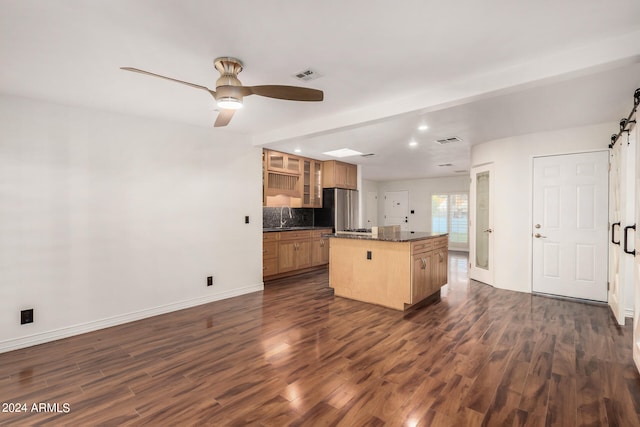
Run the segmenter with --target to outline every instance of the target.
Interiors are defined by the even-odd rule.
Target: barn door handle
[[[620,245],[620,240],[617,241],[617,243],[614,239],[615,233],[615,228],[616,226],[620,227],[621,226],[621,222],[617,222],[612,224],[612,228],[611,243],[618,245]]]
[[[628,251],[628,230],[631,229],[636,230],[636,225],[634,224],[635,225],[628,226],[624,228],[624,252],[628,254],[634,255],[636,254],[635,249],[630,251],[629,249]]]

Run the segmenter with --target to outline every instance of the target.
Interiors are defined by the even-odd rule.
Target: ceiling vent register
[[[457,142],[461,142],[462,140],[461,138],[457,137],[454,136],[454,137],[445,138],[441,139],[437,139],[435,142],[441,145],[450,144],[448,143]]]
[[[314,80],[322,76],[321,75],[321,74],[316,71],[315,71],[310,68],[309,68],[294,74],[294,77],[300,80],[305,81],[309,81]]]

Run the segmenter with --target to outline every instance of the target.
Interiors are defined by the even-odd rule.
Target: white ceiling
[[[214,88],[218,76],[211,61],[217,56],[236,56],[246,65],[239,78],[246,85],[277,84],[309,86],[325,91],[323,103],[290,102],[253,96],[245,99],[245,107],[237,112],[230,125],[214,131],[250,134],[256,144],[289,151],[299,147],[304,155],[321,158],[320,152],[347,146],[376,156],[346,160],[363,165],[363,178],[381,180],[444,176],[468,169],[470,146],[487,140],[592,123],[615,122],[629,113],[634,88],[640,87],[640,2],[636,0],[540,0],[533,2],[459,0],[455,2],[419,0],[395,2],[363,0],[327,1],[95,0],[0,0],[0,93],[9,94],[211,127],[216,115],[213,99],[205,92],[167,81],[118,70],[122,66],[135,67]],[[306,84],[291,76],[310,66],[323,76]],[[463,142],[440,147],[432,140],[452,136],[462,137]],[[415,129],[423,122],[430,126],[424,133]],[[412,137],[420,144],[414,148],[407,147]],[[453,163],[452,167],[437,168],[440,163]],[[603,147],[610,136],[603,134]]]

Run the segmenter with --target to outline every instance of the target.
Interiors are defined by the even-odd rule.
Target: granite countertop
[[[393,233],[375,236],[368,234],[327,234],[326,237],[364,240],[371,240],[395,242],[408,242],[433,238],[449,235],[446,233],[422,232],[414,232],[402,231]]]
[[[309,230],[315,230],[332,229],[332,227],[328,227],[308,226],[295,226],[291,227],[281,227],[263,228],[263,232],[279,232],[288,231]]]

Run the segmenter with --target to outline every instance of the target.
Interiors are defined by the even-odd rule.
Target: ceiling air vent
[[[444,164],[440,164],[437,166],[442,167],[449,167],[454,165],[450,163],[446,163]]]
[[[308,81],[316,79],[322,76],[321,74],[316,71],[311,69],[312,68],[308,68],[304,70],[294,74],[293,76],[298,79],[304,81]]]
[[[361,154],[361,157],[368,157],[375,156],[375,153],[368,153],[364,154]]]
[[[457,137],[453,136],[455,137],[450,137],[436,140],[435,142],[439,144],[443,145],[455,142],[461,142],[462,140],[461,138]]]

